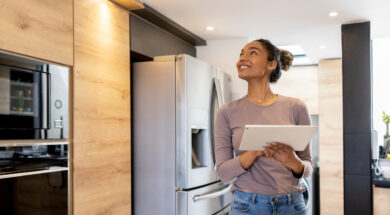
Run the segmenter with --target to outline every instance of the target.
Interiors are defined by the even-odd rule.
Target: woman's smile
[[[239,72],[240,70],[244,70],[252,68],[250,65],[246,64],[239,64],[238,67]]]

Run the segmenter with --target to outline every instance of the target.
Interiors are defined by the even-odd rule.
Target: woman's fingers
[[[264,155],[265,154],[268,159],[270,155],[268,151],[267,150],[266,148],[264,151]]]
[[[271,158],[272,157],[279,152],[271,148],[266,147],[264,151],[266,154],[267,158]]]
[[[265,147],[265,148],[269,149],[278,150],[278,146],[272,143],[267,143]]]
[[[271,142],[273,143],[269,143],[270,147],[271,147],[275,150],[281,150],[279,151],[290,152],[294,150],[288,145],[282,143],[276,142]]]

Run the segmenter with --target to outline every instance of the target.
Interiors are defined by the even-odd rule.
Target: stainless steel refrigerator
[[[231,184],[221,182],[218,178],[215,165],[213,134],[214,119],[219,107],[230,100],[230,76],[213,66],[187,55],[155,57],[153,61],[134,63],[132,73],[132,110],[133,192],[134,215],[196,215],[227,214],[232,196],[229,190]]]

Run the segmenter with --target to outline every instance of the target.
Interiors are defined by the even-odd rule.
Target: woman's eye
[[[254,51],[253,51],[249,53],[252,55],[255,54],[257,55],[258,54]]]

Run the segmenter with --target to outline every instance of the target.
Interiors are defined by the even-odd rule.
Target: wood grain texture
[[[144,7],[143,3],[140,2],[136,0],[110,0],[116,3],[129,10],[134,10],[143,9]]]
[[[318,114],[318,66],[303,66],[301,67],[293,67],[287,72],[283,72],[283,73],[278,81],[275,85],[271,85],[273,92],[283,95],[298,98],[303,101],[306,105],[308,109],[310,114]]]
[[[0,49],[45,60],[67,65],[73,65],[73,0],[0,0],[0,12],[1,16],[0,23],[0,29],[2,29],[0,36]]]
[[[389,214],[390,212],[390,203],[389,205],[390,199],[390,189],[388,188],[380,188],[373,186],[373,214],[376,215],[380,215]]]
[[[109,1],[103,0],[74,0],[74,65],[73,96],[74,100],[73,121],[73,198],[73,211],[75,215],[94,214],[130,214],[131,210],[130,191],[130,100],[130,64],[129,15],[128,11]]]
[[[321,215],[335,215],[344,213],[343,173],[343,126],[342,85],[342,67],[340,58],[333,60],[324,60],[319,62],[318,70],[319,80],[319,126],[320,178],[320,203]]]

